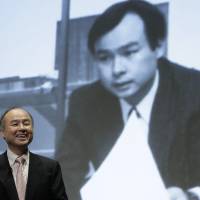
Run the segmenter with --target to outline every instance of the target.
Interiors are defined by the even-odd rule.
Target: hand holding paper
[[[85,184],[81,190],[81,193],[83,200],[152,200],[170,200],[166,189],[165,188],[153,157],[145,137],[145,134],[147,134],[147,127],[144,123],[142,119],[137,119],[133,113],[129,119],[121,135],[111,151],[107,157],[99,168],[90,180]]]

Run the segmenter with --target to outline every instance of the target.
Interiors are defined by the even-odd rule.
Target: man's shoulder
[[[38,162],[45,165],[56,165],[59,163],[57,161],[51,158],[50,158],[40,155],[30,152],[30,158],[31,162]]]
[[[6,151],[0,154],[0,164],[1,164],[3,160],[7,159],[7,155]]]
[[[1,154],[0,155],[0,180],[4,180],[2,181],[6,180],[7,176],[7,174],[9,171],[10,170],[9,163],[7,156],[7,153],[5,152]]]
[[[98,94],[104,92],[105,92],[105,90],[101,83],[99,82],[101,81],[97,81],[87,84],[84,85],[76,89],[72,92],[72,95],[91,95],[95,94],[93,95]]]
[[[1,152],[0,154],[0,158],[4,157],[5,156],[5,152]]]
[[[97,81],[83,86],[76,89],[71,93],[70,98],[72,101],[79,102],[79,101],[83,104],[85,102],[92,102],[112,99],[113,97],[115,98],[108,90],[104,88],[104,86],[99,82],[101,81]]]
[[[159,70],[163,75],[168,76],[179,82],[185,83],[188,84],[187,82],[194,82],[200,81],[200,71],[193,68],[190,68],[174,62],[170,61],[166,59],[161,59],[159,64]],[[185,80],[186,82],[184,82]]]
[[[119,107],[119,103],[118,98],[111,93],[111,92],[106,89],[102,85],[99,81],[83,86],[73,91],[69,99],[69,110],[68,112],[72,114],[75,118],[79,118],[81,115],[81,119],[87,118],[87,120],[89,116],[93,116],[91,117],[97,116],[97,113],[102,116],[105,116],[105,112],[111,112],[111,110],[117,109],[118,111]]]

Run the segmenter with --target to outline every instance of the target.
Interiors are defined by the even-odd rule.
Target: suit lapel
[[[96,123],[93,123],[93,129],[95,130],[96,134],[95,133],[95,138],[92,143],[92,149],[97,149],[93,157],[95,161],[95,167],[97,168],[102,162],[108,154],[112,148],[116,141],[120,135],[124,125],[123,122],[121,110],[119,102],[117,98],[116,97],[112,95],[104,89],[102,89],[101,98],[99,98],[97,102],[98,104],[96,107],[100,109],[93,111],[95,112],[92,116],[96,116]],[[99,99],[101,99],[102,104],[99,105]],[[96,127],[100,127],[98,129],[94,128]],[[99,126],[99,124],[100,123],[103,125]]]
[[[34,154],[30,152],[29,168],[27,184],[26,191],[26,200],[30,200],[35,198],[34,197],[37,192],[36,193],[36,188],[37,188],[41,179],[42,175],[40,170],[41,164],[40,162]]]
[[[160,77],[158,90],[155,99],[152,110],[151,117],[149,133],[149,143],[154,156],[158,166],[160,173],[165,176],[168,176],[168,164],[170,149],[176,134],[177,116],[178,101],[180,104],[180,99],[179,90],[177,86],[173,80],[173,73],[169,66],[160,66],[159,71]]]
[[[7,153],[6,152],[0,156],[0,178],[6,189],[8,197],[11,199],[15,199],[18,200],[18,196],[15,184],[12,173],[12,170],[9,164],[7,156]]]

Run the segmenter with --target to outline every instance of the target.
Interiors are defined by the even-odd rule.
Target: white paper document
[[[169,200],[169,197],[167,191],[161,178],[147,141],[147,138],[145,134],[147,134],[147,126],[144,126],[142,119],[137,120],[135,115],[131,114],[131,115],[121,135],[117,141],[113,148],[104,161],[89,181],[82,187],[81,191],[81,195],[83,200],[148,200]]]

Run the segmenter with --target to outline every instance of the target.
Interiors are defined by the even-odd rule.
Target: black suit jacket
[[[187,153],[188,155],[187,140],[188,130],[187,132],[188,121],[195,111],[199,110],[200,106],[200,93],[198,86],[200,83],[200,73],[194,70],[184,68],[168,61],[162,58],[158,64],[160,77],[158,89],[154,102],[151,115],[149,131],[149,143],[158,167],[166,186],[176,186],[186,188],[194,184],[192,180],[192,176],[188,170]],[[105,89],[99,81],[76,90],[72,93],[69,104],[69,111],[66,125],[66,129],[57,152],[57,157],[61,164],[63,170],[64,180],[69,191],[69,199],[74,200],[79,199],[77,192],[86,180],[88,169],[88,162],[91,161],[96,169],[98,168],[109,152],[122,131],[124,125],[121,111],[118,99]]]
[[[53,200],[66,200],[68,199],[66,195],[65,189],[62,177],[60,166],[57,161],[34,154],[30,153],[29,169],[28,176],[26,191],[26,200],[46,200],[44,199]],[[16,189],[12,173],[12,170],[9,164],[6,151],[4,154],[0,155],[0,199],[5,200],[18,200],[17,190]]]

